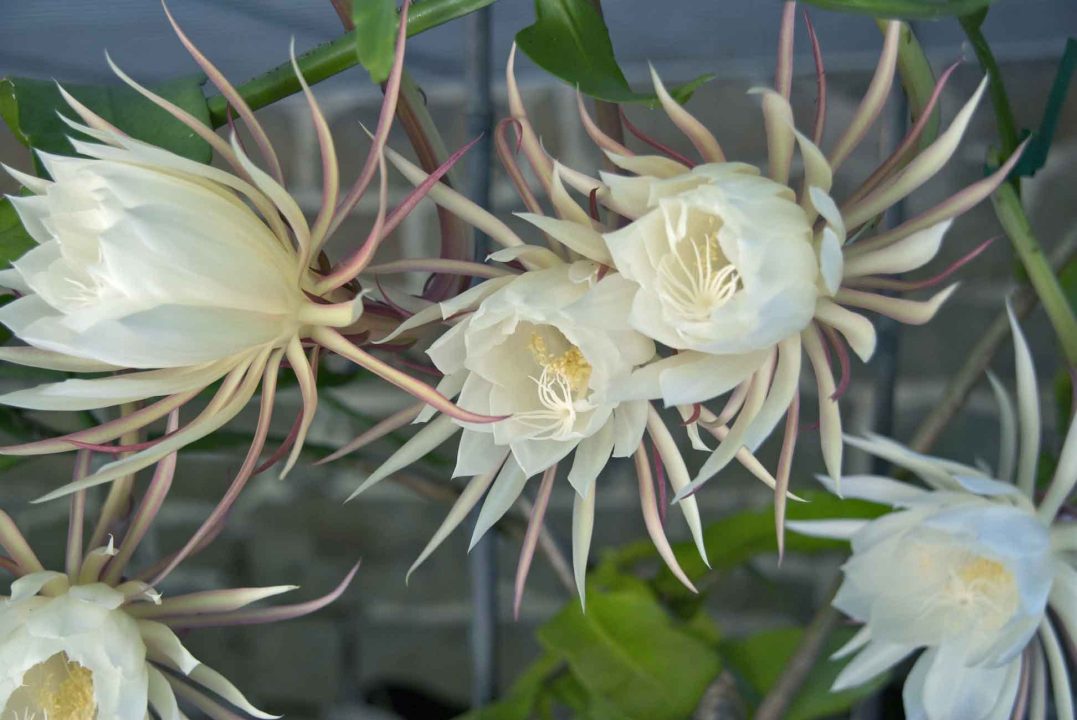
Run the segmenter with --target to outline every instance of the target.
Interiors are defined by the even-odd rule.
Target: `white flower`
[[[125,602],[122,594],[101,583],[73,587],[53,597],[35,594],[35,586],[54,578],[48,572],[24,576],[12,584],[12,596],[0,609],[0,718],[85,719],[105,717],[121,720],[143,720],[147,711],[150,668],[147,663],[147,649],[136,620],[117,608]],[[156,682],[166,682],[158,670],[153,670]],[[166,710],[157,703],[154,711]]]
[[[1072,422],[1054,477],[1043,500],[1036,507],[1034,485],[1040,440],[1036,382],[1027,346],[1011,314],[1018,368],[1018,412],[1016,422],[1008,396],[992,377],[1003,416],[998,476],[958,463],[917,454],[883,437],[847,442],[914,471],[929,488],[924,490],[876,476],[843,477],[843,495],[888,504],[899,509],[874,521],[830,520],[789,523],[793,530],[812,535],[851,540],[853,555],[843,567],[845,577],[833,605],[865,625],[836,658],[859,652],[836,679],[834,690],[859,685],[923,647],[904,688],[905,715],[914,720],[989,720],[1010,718],[1015,706],[1027,707],[1028,693],[1032,693],[1031,707],[1045,707],[1046,677],[1049,668],[1059,718],[1073,719],[1072,694],[1058,635],[1076,637],[1077,622],[1077,525],[1056,515],[1077,482],[1077,423]]]
[[[559,464],[573,454],[566,478],[575,492],[573,518],[573,561],[577,586],[582,597],[594,519],[597,478],[611,457],[634,456],[640,487],[641,510],[650,536],[675,575],[691,588],[667,541],[643,437],[649,434],[674,492],[688,484],[690,476],[666,424],[646,399],[623,399],[621,390],[633,372],[655,356],[655,342],[631,327],[628,318],[634,285],[609,268],[610,258],[599,233],[600,223],[587,214],[566,191],[560,174],[572,172],[555,165],[547,191],[557,217],[541,214],[536,204],[523,217],[546,234],[550,249],[525,243],[501,221],[441,183],[432,186],[429,197],[487,233],[504,247],[488,258],[496,262],[522,264],[524,271],[434,259],[414,260],[416,269],[460,271],[491,278],[454,298],[420,309],[385,339],[438,321],[452,324],[427,350],[443,378],[436,388],[466,411],[504,419],[482,426],[444,416],[432,420],[362,482],[352,497],[413,463],[462,430],[454,476],[471,476],[459,499],[411,569],[422,563],[482,499],[483,503],[471,538],[474,543],[517,502],[530,476],[542,475],[518,567],[516,590],[517,608]],[[415,419],[424,423],[435,414],[429,409],[411,408],[380,423],[330,457],[337,458]],[[689,497],[680,506],[695,543],[705,559],[698,505]],[[388,158],[414,184],[428,183],[427,174],[389,150]],[[752,468],[773,483],[763,468]],[[506,160],[510,174],[519,169]]]
[[[761,176],[753,166],[737,163],[699,165],[686,174],[666,179],[647,179],[647,212],[626,227],[603,236],[618,271],[639,287],[632,300],[631,325],[670,348],[717,354],[745,353],[769,349],[780,341],[803,330],[812,319],[820,282],[810,219],[788,187]],[[672,405],[709,399],[699,388],[682,399],[671,385],[662,393]]]
[[[277,156],[246,102],[173,23],[179,38],[250,129],[269,172],[263,171],[248,158],[234,136],[229,144],[196,119],[113,68],[126,83],[180,120],[216,150],[231,171],[202,164],[126,136],[68,94],[63,95],[85,124],[67,121],[75,132],[95,140],[70,139],[79,157],[39,156],[52,179],[42,179],[9,170],[33,195],[10,198],[28,232],[39,243],[0,275],[0,283],[21,295],[0,310],[0,318],[26,346],[0,348],[0,359],[41,368],[78,372],[124,371],[113,376],[55,382],[0,395],[0,403],[35,410],[89,410],[160,398],[125,417],[71,435],[2,448],[3,453],[27,455],[91,448],[114,453],[137,450],[81,481],[44,496],[50,498],[129,475],[221,427],[241,411],[261,386],[263,408],[243,475],[253,473],[271,419],[278,369],[286,360],[298,379],[304,405],[282,475],[295,464],[318,405],[313,364],[321,348],[340,354],[447,413],[479,423],[485,418],[458,411],[433,389],[358,348],[338,331],[362,335],[363,293],[346,287],[370,260],[386,232],[386,186],[381,155],[399,88],[403,48],[402,34],[372,150],[354,186],[342,199],[333,140],[317,103],[295,65],[320,146],[323,170],[323,205],[311,224],[285,188]],[[381,168],[379,214],[364,244],[324,273],[310,267],[326,240],[358,202]],[[170,436],[131,448],[108,444],[147,427],[219,380],[221,386],[204,411]]]
[[[589,317],[588,309],[603,296],[615,292],[623,282],[616,274],[596,282],[594,263],[584,262],[525,273],[487,296],[476,309],[429,347],[428,354],[445,377],[444,384],[460,387],[459,406],[488,415],[509,416],[499,423],[467,427],[463,432],[460,455],[454,476],[486,473],[503,460],[507,450],[526,477],[534,475],[558,462],[585,440],[596,436],[575,458],[581,466],[600,468],[616,444],[622,457],[634,451],[645,425],[646,416],[637,403],[620,408],[611,397],[618,384],[625,382],[632,370],[654,357],[654,343],[614,317],[603,316],[601,326]],[[589,471],[585,477],[571,477],[579,492],[586,493],[595,473]]]
[[[197,385],[205,376],[220,375],[260,348],[284,346],[306,325],[321,323],[322,308],[303,297],[295,252],[225,185],[208,181],[205,175],[218,171],[170,156],[169,163],[149,164],[154,155],[163,158],[166,153],[132,145],[130,152],[107,152],[109,148],[79,143],[83,151],[117,159],[90,159],[39,154],[52,181],[23,180],[40,191],[35,196],[10,198],[24,224],[39,244],[0,274],[4,283],[22,293],[22,297],[0,309],[0,320],[29,345],[59,354],[131,369],[191,368],[182,389]],[[23,391],[2,398],[9,405],[41,392]],[[354,314],[348,311],[337,318],[336,325],[351,324]]]
[[[884,296],[876,290],[912,291],[940,282],[964,261],[923,282],[886,277],[920,269],[935,257],[953,218],[984,198],[1004,179],[1012,164],[895,228],[879,229],[875,219],[939,172],[954,153],[985,89],[984,83],[935,140],[918,152],[927,120],[915,124],[896,150],[847,199],[834,196],[834,177],[879,116],[893,84],[902,23],[889,22],[877,71],[860,106],[827,153],[820,148],[825,110],[817,114],[810,138],[796,129],[790,101],[794,7],[787,3],[781,31],[777,89],[752,89],[761,99],[768,158],[766,172],[728,158],[715,136],[671,97],[652,69],[653,85],[666,115],[693,145],[702,162],[685,157],[627,127],[665,154],[643,156],[605,134],[579,107],[586,131],[620,172],[599,174],[598,180],[576,172],[563,173],[568,184],[628,221],[623,227],[600,228],[611,266],[634,285],[630,326],[677,352],[661,354],[620,387],[621,399],[659,399],[681,411],[697,448],[708,449],[698,434],[707,430],[719,443],[690,484],[677,491],[678,501],[690,495],[744,451],[754,452],[785,417],[784,457],[792,458],[799,423],[794,408],[803,361],[811,365],[817,387],[821,441],[825,466],[833,478],[840,477],[842,457],[840,399],[849,381],[849,348],[864,362],[872,356],[877,338],[865,310],[912,324],[927,323],[956,287],[952,284],[925,301]],[[521,143],[540,176],[550,177],[552,164],[525,126]],[[780,465],[775,489],[780,527],[791,459]],[[931,116],[948,71],[922,115]],[[708,408],[704,404],[728,392],[725,408]],[[794,155],[799,152],[802,172],[794,176]],[[832,359],[841,365],[836,379]]]
[[[359,567],[354,567],[334,590],[322,597],[291,605],[251,607],[255,603],[297,589],[292,585],[204,590],[192,593],[162,596],[156,589],[179,564],[210,542],[230,504],[226,496],[180,549],[154,564],[130,573],[131,562],[165,501],[173,483],[176,459],[174,454],[158,464],[138,503],[134,502],[131,485],[117,485],[102,509],[86,542],[85,493],[78,493],[72,503],[64,555],[66,572],[47,570],[10,517],[0,509],[0,556],[5,570],[14,576],[8,596],[0,595],[0,720],[145,720],[151,713],[162,720],[183,720],[177,702],[197,708],[213,718],[237,718],[221,701],[258,718],[278,717],[257,710],[229,680],[197,659],[183,646],[176,631],[231,625],[272,623],[310,614],[341,596]],[[76,461],[75,480],[86,476],[92,453],[83,450]],[[118,539],[105,534],[110,527],[124,528]],[[175,431],[174,416],[167,429]]]

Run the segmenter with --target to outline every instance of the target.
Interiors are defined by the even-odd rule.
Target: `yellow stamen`
[[[978,556],[964,565],[957,573],[959,577],[967,586],[987,588],[998,588],[1002,586],[1008,586],[1013,584],[1013,576],[1001,563],[982,557]]]
[[[97,714],[92,672],[80,664],[69,659],[66,653],[60,652],[46,660],[31,667],[23,676],[21,688],[13,693],[4,709],[7,718],[7,711],[12,711],[17,716],[45,720],[97,720]]]
[[[554,355],[548,351],[545,340],[540,334],[534,332],[528,345],[537,363],[554,375],[562,377],[575,392],[580,392],[587,388],[592,368],[579,349],[574,345],[560,355]]]

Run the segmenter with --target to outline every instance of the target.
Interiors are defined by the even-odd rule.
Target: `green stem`
[[[356,32],[352,31],[330,42],[320,45],[297,58],[298,65],[308,83],[313,85],[358,64],[356,49]],[[300,87],[290,60],[237,87],[238,92],[254,110],[300,91]],[[427,0],[426,2],[413,4],[408,13],[408,36],[410,37],[491,4],[496,0]],[[211,126],[218,127],[225,125],[228,120],[226,100],[220,95],[208,99]]]
[[[933,92],[936,84],[936,77],[922,47],[908,23],[903,23],[898,45],[897,67],[908,102],[910,116],[913,123],[918,120]],[[941,117],[940,109],[937,104],[918,142],[918,147],[921,151],[937,139]],[[881,32],[885,33],[887,23],[879,19],[877,24]]]
[[[1032,230],[1015,188],[1011,183],[1003,183],[992,197],[996,214],[1020,259],[1032,285],[1040,299],[1058,337],[1070,367],[1077,367],[1077,318],[1069,301]]]
[[[961,17],[959,21],[984,71],[989,75],[989,93],[993,104],[1002,151],[1002,162],[1009,158],[1019,145],[1020,140],[1012,110],[998,64],[981,29],[981,25],[986,12]]]
[[[1074,311],[1032,230],[1019,196],[1020,188],[1019,179],[1014,178],[1002,184],[992,197],[996,213],[1027,273],[1031,284],[1039,297],[1055,330],[1070,367],[1077,367],[1077,321]],[[1011,108],[998,65],[981,30],[986,11],[961,17],[960,22],[982,66],[988,75],[990,92],[995,112],[1001,147],[999,157],[988,158],[999,165],[1010,157],[1017,148],[1020,140]]]

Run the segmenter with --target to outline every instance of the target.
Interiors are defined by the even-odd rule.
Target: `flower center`
[[[62,279],[65,285],[63,298],[71,309],[79,309],[93,306],[99,302],[102,288],[96,280],[87,276],[85,280],[80,280],[70,276],[66,276]]]
[[[533,333],[529,344],[529,348],[537,363],[543,367],[543,373],[549,373],[558,377],[569,386],[571,390],[578,392],[585,390],[589,381],[592,369],[590,364],[585,358],[579,348],[573,345],[560,355],[554,355],[548,350],[545,339],[539,333]]]
[[[583,397],[587,390],[592,368],[578,347],[571,345],[562,353],[556,354],[549,350],[545,338],[538,333],[533,333],[528,346],[535,361],[542,369],[538,377],[530,377],[537,387],[538,400],[544,409],[520,413],[515,416],[517,420],[548,433],[551,438],[563,437],[572,431],[578,412],[589,409],[589,405]]]
[[[1017,589],[1016,582],[1011,572],[999,562],[982,556],[967,554],[949,568],[940,600],[982,627],[996,629],[1005,624],[1017,609]]]
[[[11,694],[1,717],[5,720],[96,720],[97,712],[92,672],[80,664],[69,659],[66,653],[60,652],[33,666],[23,675],[21,687]]]
[[[707,321],[712,312],[726,304],[742,286],[738,269],[728,261],[720,249],[717,237],[722,222],[712,214],[706,218],[704,226],[687,235],[685,227],[674,229],[673,223],[667,223],[667,231],[676,241],[673,251],[663,257],[657,268],[658,281],[657,286],[658,295],[665,305],[686,319],[696,321]]]

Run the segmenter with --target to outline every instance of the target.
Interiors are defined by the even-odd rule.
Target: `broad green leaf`
[[[65,84],[65,89],[87,106],[124,132],[138,139],[200,162],[209,162],[212,156],[211,148],[191,130],[168,113],[126,86],[97,86]],[[21,142],[34,149],[69,156],[73,150],[67,138],[75,132],[61,120],[58,113],[77,120],[76,114],[62,98],[55,82],[23,78],[7,78],[0,81],[0,115]],[[203,77],[189,77],[171,81],[154,88],[156,92],[189,112],[202,122],[209,123],[208,109],[202,90]]]
[[[611,102],[642,102],[653,103],[658,100],[653,93],[640,93],[632,90],[617,63],[606,24],[588,0],[535,0],[536,22],[517,33],[516,41],[520,49],[545,70],[574,86],[587,95]],[[670,89],[670,93],[681,102],[685,102],[698,87],[713,78],[713,75],[703,75],[685,84]]]
[[[990,5],[995,0],[806,0],[811,4],[830,10],[867,14],[879,17],[917,19],[934,19],[971,14]]]
[[[711,565],[710,569],[704,564],[692,542],[674,543],[673,550],[682,567],[690,578],[697,578],[708,572],[725,570],[739,565],[759,554],[777,554],[777,546],[773,509],[767,508],[761,510],[741,511],[704,527],[704,540]],[[874,518],[887,511],[885,506],[858,500],[845,500],[823,491],[799,492],[806,502],[788,501],[787,516],[789,520],[840,518]],[[612,576],[619,574],[618,569],[658,557],[653,544],[648,540],[628,545],[604,557],[595,575],[603,578],[605,568],[613,568]],[[834,540],[807,537],[787,530],[785,540],[786,552],[814,552],[846,549],[847,543]],[[658,582],[663,594],[678,594],[682,585],[663,567]]]
[[[34,241],[24,228],[13,206],[8,198],[0,198],[0,269],[7,268],[11,262],[19,258],[27,251],[36,245]]]
[[[552,677],[556,675],[564,662],[554,654],[547,654],[542,656],[518,677],[502,700],[459,716],[456,720],[528,720],[533,714],[540,695],[544,692]]]
[[[679,628],[650,593],[642,590],[588,593],[586,613],[573,601],[537,632],[540,643],[550,652],[562,658],[585,691],[604,701],[598,705],[619,713],[618,720],[681,720],[691,715],[707,686],[719,673],[722,665],[714,649],[696,635]]]
[[[631,716],[625,714],[605,698],[589,692],[575,675],[566,673],[558,677],[551,683],[550,692],[552,700],[564,706],[573,712],[572,716],[573,720],[633,720]]]
[[[755,634],[746,638],[722,643],[721,653],[727,667],[741,680],[746,695],[755,705],[775,683],[800,642],[803,632],[801,628],[784,628]],[[849,659],[834,662],[829,656],[850,639],[854,631],[843,627],[833,634],[784,717],[788,720],[810,720],[832,716],[847,710],[857,701],[871,695],[887,683],[890,674],[885,673],[862,686],[836,693],[830,692],[830,687]]]
[[[356,31],[355,38],[358,61],[369,73],[373,82],[378,83],[385,81],[389,74],[393,61],[397,23],[396,0],[353,0],[353,9],[352,16]]]

